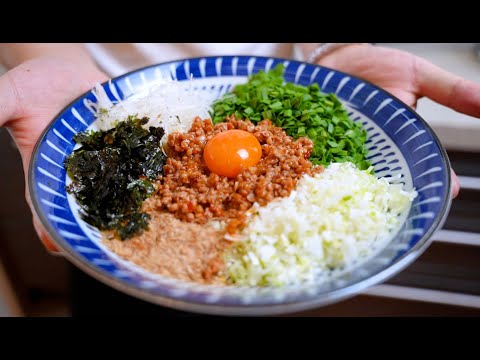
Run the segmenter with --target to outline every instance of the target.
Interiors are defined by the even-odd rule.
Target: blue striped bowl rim
[[[390,244],[375,257],[353,270],[329,282],[311,286],[296,286],[281,289],[205,286],[152,275],[113,256],[98,244],[98,231],[79,219],[65,190],[66,174],[62,163],[74,147],[73,134],[84,130],[95,120],[87,102],[96,101],[91,91],[82,95],[60,112],[42,134],[36,146],[30,163],[28,184],[35,213],[68,260],[95,278],[121,291],[148,301],[185,310],[221,314],[242,314],[247,315],[285,313],[321,306],[355,295],[367,287],[386,280],[416,259],[430,245],[432,232],[443,225],[451,203],[451,189],[450,166],[446,153],[432,129],[414,110],[389,93],[366,81],[332,69],[302,62],[279,58],[252,56],[221,56],[184,59],[145,67],[118,77],[102,84],[111,100],[129,97],[161,76],[184,81],[192,74],[200,91],[213,91],[219,96],[232,88],[235,83],[245,81],[247,76],[260,70],[267,70],[282,62],[286,66],[285,77],[287,81],[306,85],[317,82],[323,91],[335,93],[347,108],[355,121],[361,121],[368,133],[369,156],[378,175],[389,176],[401,173],[406,187],[414,186],[419,193],[400,232]]]

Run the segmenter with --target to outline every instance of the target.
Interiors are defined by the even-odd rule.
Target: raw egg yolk
[[[203,155],[206,165],[210,171],[218,175],[225,176],[231,178],[235,177],[244,169],[257,164],[261,158],[262,150],[260,143],[254,135],[244,130],[232,129],[217,134],[205,146]]]

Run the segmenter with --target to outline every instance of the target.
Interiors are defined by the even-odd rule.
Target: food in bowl
[[[282,286],[298,282],[307,282],[344,271],[371,257],[391,239],[400,225],[400,215],[407,210],[416,193],[402,189],[402,184],[392,184],[385,178],[377,179],[367,158],[366,132],[359,123],[352,121],[334,94],[321,94],[317,84],[306,87],[285,83],[280,66],[269,72],[260,72],[212,104],[174,82],[166,82],[142,98],[128,99],[113,105],[97,87],[98,105],[96,109],[99,129],[75,135],[75,140],[80,145],[64,163],[73,182],[67,188],[80,203],[83,220],[102,230],[104,244],[115,253],[153,273],[188,281],[211,284],[261,286]]]

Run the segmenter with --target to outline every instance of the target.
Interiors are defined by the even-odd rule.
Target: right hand
[[[91,63],[66,57],[46,56],[29,60],[12,69],[0,77],[0,124],[8,128],[21,154],[25,176],[27,176],[29,164],[33,150],[42,132],[59,112],[77,97],[94,87],[96,83],[108,80],[107,76]],[[49,251],[56,252],[57,250],[38,219],[33,215],[34,227],[42,242]],[[33,214],[34,213],[27,186],[25,196]],[[27,178],[24,184],[28,184]]]
[[[443,105],[465,114],[476,117],[480,117],[480,84],[468,81],[441,68],[426,60],[407,52],[389,48],[377,46],[352,44],[339,49],[321,59],[320,65],[330,67],[356,76],[369,81],[388,91],[409,105],[415,108],[417,100],[425,96]],[[452,169],[452,197],[455,198],[459,194],[460,184],[457,176]]]

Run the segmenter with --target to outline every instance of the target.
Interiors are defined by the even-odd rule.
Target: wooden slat
[[[443,291],[417,288],[395,285],[383,284],[372,287],[362,294],[366,295],[383,297],[424,302],[455,306],[469,307],[471,308],[480,309],[480,296],[479,296]]]
[[[441,229],[436,232],[432,237],[434,241],[449,243],[463,245],[476,246],[480,246],[480,235],[479,233],[459,231]]]

